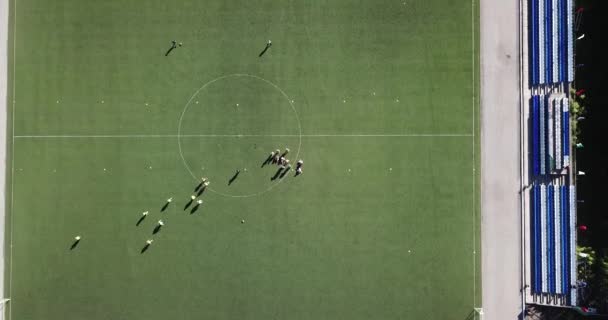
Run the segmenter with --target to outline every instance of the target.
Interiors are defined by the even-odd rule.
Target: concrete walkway
[[[519,57],[520,31],[519,27],[520,11],[519,1],[489,0],[481,0],[480,8],[481,110],[481,208],[482,222],[481,226],[482,256],[482,300],[485,319],[499,320],[504,319],[517,319],[521,311],[522,298],[520,293],[521,279],[521,216],[519,192],[520,186],[520,62]]]

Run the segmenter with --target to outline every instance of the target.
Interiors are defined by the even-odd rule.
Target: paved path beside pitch
[[[505,319],[513,320],[518,318],[521,308],[520,284],[521,280],[521,218],[519,193],[520,183],[520,130],[519,25],[519,1],[489,0],[480,1],[481,116],[481,168],[482,262],[482,301],[484,312],[484,319],[500,320]]]

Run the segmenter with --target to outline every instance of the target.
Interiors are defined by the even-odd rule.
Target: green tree
[[[570,94],[570,108],[569,112],[570,112],[572,139],[572,143],[576,143],[579,142],[580,134],[580,129],[578,126],[578,117],[584,116],[586,108],[586,97],[584,94],[580,96],[576,96],[576,89],[571,87]]]
[[[596,289],[597,295],[596,299],[596,303],[602,312],[608,312],[608,252],[603,252],[603,255],[599,258],[596,269],[595,281],[594,282]]]

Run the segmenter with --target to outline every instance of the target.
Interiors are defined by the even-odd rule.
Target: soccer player
[[[143,217],[147,216],[149,213],[148,211],[144,211],[142,214]]]
[[[273,153],[272,151],[266,160],[265,159],[264,165],[272,161],[273,161],[273,160],[275,157],[276,154],[273,150]]]
[[[175,50],[173,49],[177,48],[177,42],[175,40],[171,40],[172,44],[171,46],[166,53],[165,56],[168,56],[172,50]]]
[[[148,246],[152,244],[153,243],[153,239],[149,239],[146,241],[146,245]]]
[[[269,39],[264,49],[260,52],[259,57],[262,57],[266,52],[272,45],[271,39],[270,41]]]
[[[199,199],[197,202],[198,205],[201,205],[203,202],[203,200]]]
[[[159,220],[158,223],[159,226],[164,226],[164,222],[161,220]]]

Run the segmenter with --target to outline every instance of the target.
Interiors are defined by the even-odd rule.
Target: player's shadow
[[[468,313],[466,317],[465,316],[464,320],[475,320],[475,316],[476,314],[475,310],[472,310],[472,311]]]
[[[197,196],[201,196],[206,189],[206,187],[204,186],[200,188],[197,194]]]
[[[279,169],[278,169],[273,177],[271,177],[271,180],[275,180],[280,177],[283,170],[282,166],[281,168],[280,166]]]
[[[268,164],[271,163],[271,162],[273,158],[271,155],[270,156],[269,155],[267,159],[265,159],[265,160],[262,164],[261,166],[262,168]]]
[[[259,57],[262,57],[267,51],[271,46],[270,45],[266,45],[264,49],[259,53]]]
[[[70,247],[70,250],[73,250],[79,245],[80,241],[81,240],[75,240]]]
[[[184,211],[190,207],[194,200],[195,199],[192,199],[188,202],[187,202],[183,209]]]
[[[238,169],[235,174],[229,179],[228,184],[229,185],[230,185],[236,180],[240,173],[240,172]]]
[[[140,254],[142,254],[147,251],[150,246],[150,244],[145,244],[147,245],[143,245],[145,246],[141,249]]]
[[[144,215],[141,216],[143,217],[140,217],[136,224],[136,226],[138,226],[145,220],[146,216]]]
[[[167,209],[170,203],[171,202],[166,202],[163,206],[160,211],[163,212]]]
[[[190,214],[192,214],[196,212],[200,207],[200,204],[197,203],[190,211]]]
[[[165,56],[167,56],[176,48],[174,47],[170,47],[165,54]]]
[[[287,169],[283,170],[284,171],[280,174],[279,179],[282,179],[289,171],[289,169],[285,168]]]
[[[154,228],[153,233],[153,234],[157,234],[159,231],[160,233],[160,231],[162,227],[161,225],[158,225]]]
[[[194,192],[198,191],[203,185],[203,182],[200,183],[195,187]]]

